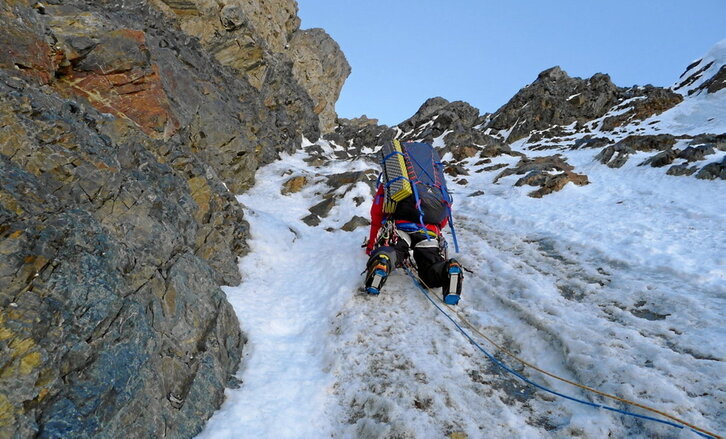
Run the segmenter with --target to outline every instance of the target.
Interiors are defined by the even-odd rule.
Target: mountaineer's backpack
[[[384,200],[383,211],[393,218],[419,224],[422,228],[427,224],[440,224],[448,217],[456,245],[456,240],[451,219],[451,207],[453,200],[447,189],[440,157],[436,151],[431,145],[424,143],[402,143],[395,140],[385,144],[381,150],[381,165],[382,169],[381,180],[384,187]]]

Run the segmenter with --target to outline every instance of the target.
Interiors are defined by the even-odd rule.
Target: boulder
[[[335,204],[335,197],[331,196],[324,199],[320,202],[309,208],[310,212],[320,218],[328,217],[327,216]]]
[[[307,177],[303,176],[297,176],[289,179],[284,182],[282,186],[281,193],[282,195],[286,195],[299,192],[307,183]]]
[[[651,157],[643,162],[639,166],[651,165],[649,166],[653,167],[662,167],[671,164],[679,155],[680,151],[676,150],[668,149],[670,150],[663,151]]]
[[[678,152],[677,157],[684,159],[690,162],[703,160],[707,155],[711,155],[715,153],[714,148],[706,143],[705,145],[689,146],[682,150]]]
[[[638,151],[648,152],[669,150],[675,145],[676,139],[673,135],[665,134],[659,135],[631,135],[613,145],[608,146],[595,156],[595,159],[612,168],[618,168],[624,165],[627,161],[630,155]]]
[[[686,163],[683,164],[671,166],[666,173],[667,175],[678,176],[688,176],[694,174],[698,170],[698,166],[690,166]]]
[[[602,148],[608,145],[613,143],[613,141],[607,138],[603,137],[593,137],[588,135],[575,141],[572,149],[591,148]]]
[[[301,219],[304,223],[308,225],[308,226],[315,227],[319,225],[321,221],[321,218],[317,215],[313,213],[310,213],[310,214],[306,216]]]
[[[701,179],[712,180],[717,179],[726,180],[726,157],[720,161],[710,163],[705,166],[696,174],[696,178]]]
[[[355,216],[340,228],[341,230],[349,232],[353,231],[360,227],[366,227],[370,225],[370,220],[359,216]]]
[[[515,166],[504,170],[492,181],[496,183],[502,178],[512,175],[525,175],[515,183],[515,186],[529,185],[541,187],[535,191],[529,193],[528,195],[535,198],[540,198],[543,196],[561,190],[569,181],[580,186],[590,184],[587,176],[573,172],[574,168],[570,165],[559,155],[553,156],[537,157],[532,159],[524,158]]]
[[[444,168],[444,173],[454,177],[462,175],[469,175],[468,171],[464,166],[460,165],[449,165]]]

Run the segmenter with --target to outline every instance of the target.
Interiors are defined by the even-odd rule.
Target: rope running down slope
[[[665,417],[675,422],[668,421],[619,409],[609,406],[595,403],[560,393],[536,383],[510,368],[483,348],[448,314],[431,298],[431,291],[419,277],[408,267],[404,266],[406,273],[410,276],[414,283],[425,296],[443,315],[447,317],[466,338],[492,361],[501,368],[529,384],[544,391],[578,403],[619,413],[625,415],[656,422],[680,429],[687,427],[700,436],[713,439],[725,439],[719,435],[689,423],[674,416],[649,406],[612,395],[562,377],[542,369],[520,358],[510,351],[495,342],[480,331],[463,316],[449,305],[446,306],[470,329],[502,352],[526,366],[550,377],[598,395],[626,404],[634,406]]]

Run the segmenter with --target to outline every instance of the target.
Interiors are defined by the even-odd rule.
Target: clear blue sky
[[[339,116],[349,118],[365,114],[392,126],[411,116],[427,98],[441,96],[449,100],[465,100],[484,112],[493,112],[508,101],[519,89],[533,81],[540,71],[559,64],[571,76],[588,77],[599,72],[608,73],[618,86],[650,85],[671,86],[690,62],[705,54],[714,44],[726,37],[726,0],[611,0],[605,1],[543,0],[387,0],[298,0],[302,28],[322,27],[339,43],[352,68],[336,107]]]

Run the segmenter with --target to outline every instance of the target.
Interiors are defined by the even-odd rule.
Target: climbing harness
[[[558,392],[537,383],[517,372],[495,357],[481,346],[464,328],[432,299],[429,288],[425,284],[409,267],[403,266],[406,272],[423,295],[479,350],[497,366],[536,388],[559,397],[596,408],[604,409],[624,415],[659,423],[680,429],[688,428],[701,437],[713,439],[723,439],[723,437],[716,434],[646,405],[615,396],[555,375],[521,359],[511,352],[499,345],[479,331],[458,312],[449,307],[463,323],[498,349],[526,366],[551,377],[579,388],[625,404],[635,406],[670,419],[671,421],[665,420],[620,409],[610,406],[596,403]]]

